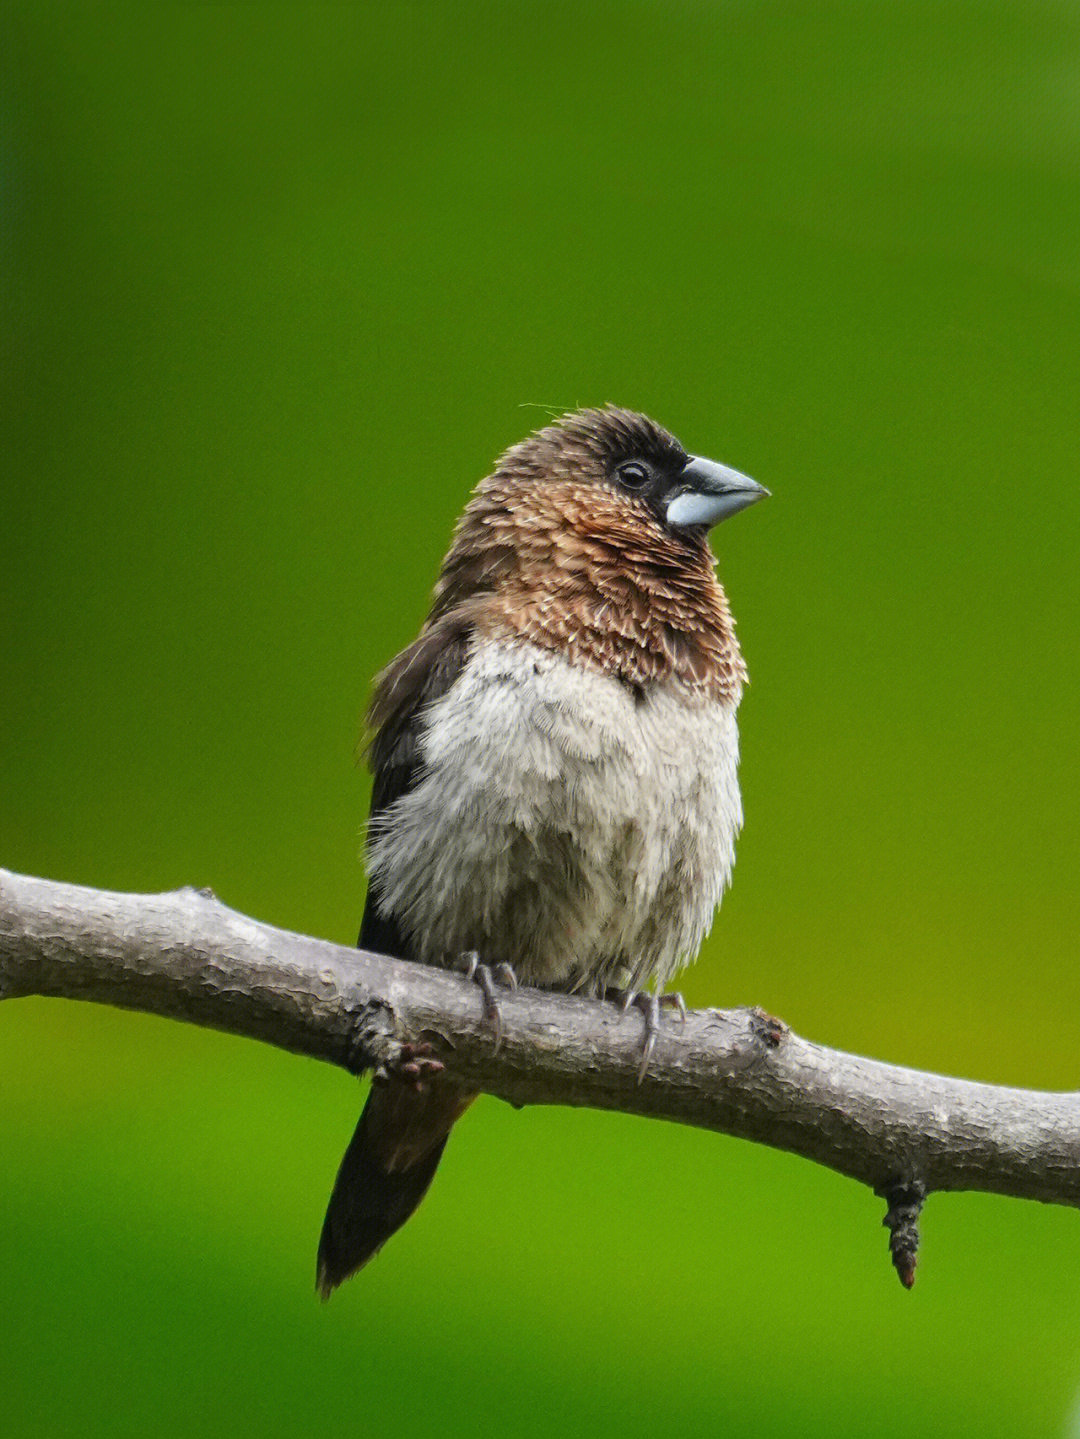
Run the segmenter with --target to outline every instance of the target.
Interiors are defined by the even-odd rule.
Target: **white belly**
[[[696,955],[731,873],[742,814],[737,778],[738,740],[734,705],[703,700],[675,684],[637,696],[619,681],[524,643],[488,643],[478,648],[453,686],[427,713],[422,746],[425,777],[373,824],[368,839],[368,872],[382,908],[398,916],[420,960],[450,965],[463,950],[476,950],[485,962],[509,961],[524,984],[593,988],[602,981],[641,984],[652,975],[662,984]]]

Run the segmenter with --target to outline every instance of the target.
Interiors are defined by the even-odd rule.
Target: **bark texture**
[[[454,974],[283,931],[230,910],[207,892],[189,889],[157,895],[114,894],[0,871],[0,999],[36,994],[94,1001],[169,1017],[264,1041],[356,1072],[393,1063],[402,1042],[425,1042],[467,1086],[494,1094],[515,1105],[560,1104],[616,1110],[675,1121],[759,1141],[824,1164],[873,1188],[887,1200],[896,1266],[906,1284],[914,1275],[918,1206],[932,1190],[979,1190],[1070,1205],[1080,1205],[1080,1094],[1032,1091],[988,1085],[921,1072],[825,1048],[802,1039],[774,1018],[750,1009],[692,1011],[683,1023],[666,1016],[647,1074],[637,1082],[643,1019],[604,1003],[524,988],[500,996],[503,1038],[497,1053],[477,987]]]

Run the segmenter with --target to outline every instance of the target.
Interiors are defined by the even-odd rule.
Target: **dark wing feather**
[[[418,781],[421,766],[420,745],[422,719],[426,707],[447,693],[460,673],[466,660],[474,621],[473,607],[462,605],[430,626],[377,677],[368,720],[375,731],[367,753],[374,778],[370,812],[371,820],[385,812],[398,798],[410,791]],[[407,940],[393,915],[380,912],[375,895],[369,890],[357,947],[410,959]]]

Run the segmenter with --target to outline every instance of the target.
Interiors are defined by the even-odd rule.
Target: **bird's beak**
[[[712,526],[769,495],[769,491],[738,471],[703,457],[691,457],[683,469],[681,477],[686,486],[668,502],[666,513],[667,523],[674,527]]]

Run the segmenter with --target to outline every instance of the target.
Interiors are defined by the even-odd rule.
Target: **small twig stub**
[[[913,1288],[920,1240],[919,1223],[921,1212],[927,1193],[925,1185],[919,1179],[891,1182],[875,1190],[889,1205],[882,1223],[889,1231],[889,1244],[893,1265],[901,1282],[907,1290]]]

